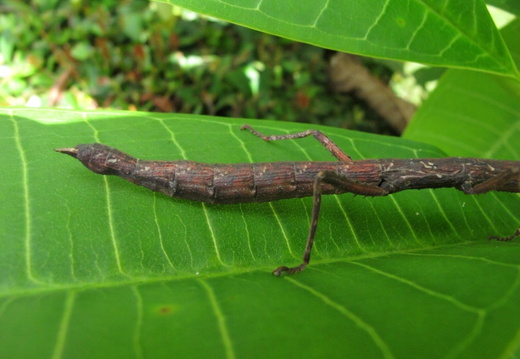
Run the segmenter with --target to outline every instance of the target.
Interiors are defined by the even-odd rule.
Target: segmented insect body
[[[302,264],[296,267],[279,267],[273,273],[280,276],[283,272],[294,273],[301,271],[309,262],[318,220],[322,194],[340,194],[348,192],[366,196],[383,196],[403,190],[448,187],[453,187],[467,194],[477,194],[492,191],[520,192],[520,162],[457,157],[420,159],[374,159],[353,161],[327,137],[319,131],[310,131],[280,136],[264,136],[246,125],[242,127],[267,141],[298,138],[314,135],[340,162],[280,162],[213,164],[182,160],[176,161],[150,161],[140,160],[118,150],[98,143],[77,145],[73,148],[63,148],[55,150],[75,157],[93,172],[105,175],[116,175],[136,184],[161,192],[171,197],[218,204],[262,202],[310,196],[315,197],[309,234]],[[496,239],[510,240],[513,236]]]

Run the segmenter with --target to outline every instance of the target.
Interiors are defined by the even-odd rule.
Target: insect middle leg
[[[333,171],[322,171],[315,177],[313,192],[313,206],[310,226],[302,263],[295,267],[291,267],[281,266],[275,269],[272,273],[277,276],[281,276],[283,273],[292,274],[300,272],[309,264],[320,212],[322,189],[322,184],[328,184],[355,194],[367,196],[384,196],[388,194],[387,191],[375,185],[359,182],[348,178]]]
[[[351,158],[346,154],[330,139],[326,135],[321,132],[317,130],[309,130],[301,132],[283,135],[273,135],[267,136],[255,130],[249,125],[246,124],[241,127],[241,130],[249,130],[253,134],[261,138],[266,141],[270,141],[303,138],[309,136],[313,136],[322,144],[326,147],[329,152],[340,161],[349,162],[353,162]]]
[[[469,189],[463,190],[466,194],[481,194],[497,190],[501,185],[506,184],[511,180],[515,178],[520,176],[520,168],[510,168],[497,175],[490,178],[478,184],[473,186]]]
[[[481,194],[496,190],[501,185],[509,181],[520,174],[520,168],[511,168],[499,174],[464,191],[467,194]],[[509,241],[520,235],[520,226],[512,235],[504,237],[498,236],[489,236],[488,239],[491,240],[505,241]]]

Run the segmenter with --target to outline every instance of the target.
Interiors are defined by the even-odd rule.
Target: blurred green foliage
[[[167,4],[139,0],[125,1],[104,0],[96,2],[47,0],[18,1],[8,0],[0,8],[0,105],[60,107],[82,109],[98,107],[150,111],[175,112],[249,118],[270,119],[314,123],[382,133],[392,133],[387,125],[371,110],[351,96],[335,93],[328,86],[327,65],[331,53],[326,50],[276,37],[181,11]],[[369,63],[370,68],[384,81],[388,81],[393,71],[377,63]]]

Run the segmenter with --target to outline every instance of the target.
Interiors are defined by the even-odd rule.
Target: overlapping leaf
[[[212,16],[261,31],[299,41],[331,49],[368,56],[426,63],[431,65],[471,69],[500,74],[518,78],[518,72],[505,45],[482,0],[464,1],[429,1],[377,0],[362,1],[324,0],[320,1],[308,0],[293,0],[280,2],[276,0],[167,0],[169,2],[203,14]]]

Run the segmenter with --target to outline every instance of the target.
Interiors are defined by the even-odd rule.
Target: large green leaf
[[[273,0],[254,1],[234,0],[169,0],[165,1],[197,12],[209,15],[271,34],[335,50],[375,57],[418,62],[432,65],[471,69],[500,74],[518,78],[518,72],[505,45],[488,12],[482,0],[463,1],[449,0],[440,2],[435,0],[419,1],[389,0],[367,0],[363,1],[345,0],[287,0],[283,1]]]
[[[214,206],[167,198],[114,177],[97,176],[70,157],[53,152],[53,148],[99,141],[146,159],[187,159],[210,162],[238,162],[291,160],[333,160],[315,139],[266,143],[239,128],[243,120],[180,115],[121,112],[81,112],[35,109],[0,109],[1,172],[0,243],[0,342],[2,357],[229,357],[435,357],[507,357],[518,348],[520,327],[520,244],[486,241],[487,234],[507,235],[517,226],[520,203],[516,194],[496,193],[470,197],[451,189],[404,192],[384,198],[329,196],[325,197],[312,266],[293,277],[274,278],[269,271],[280,264],[294,265],[299,262],[309,222],[311,198],[258,204]],[[434,147],[407,140],[323,128],[354,159],[373,157],[432,157],[444,155]],[[283,133],[308,128],[302,125],[247,120],[265,133]],[[506,144],[518,149],[518,140]]]

